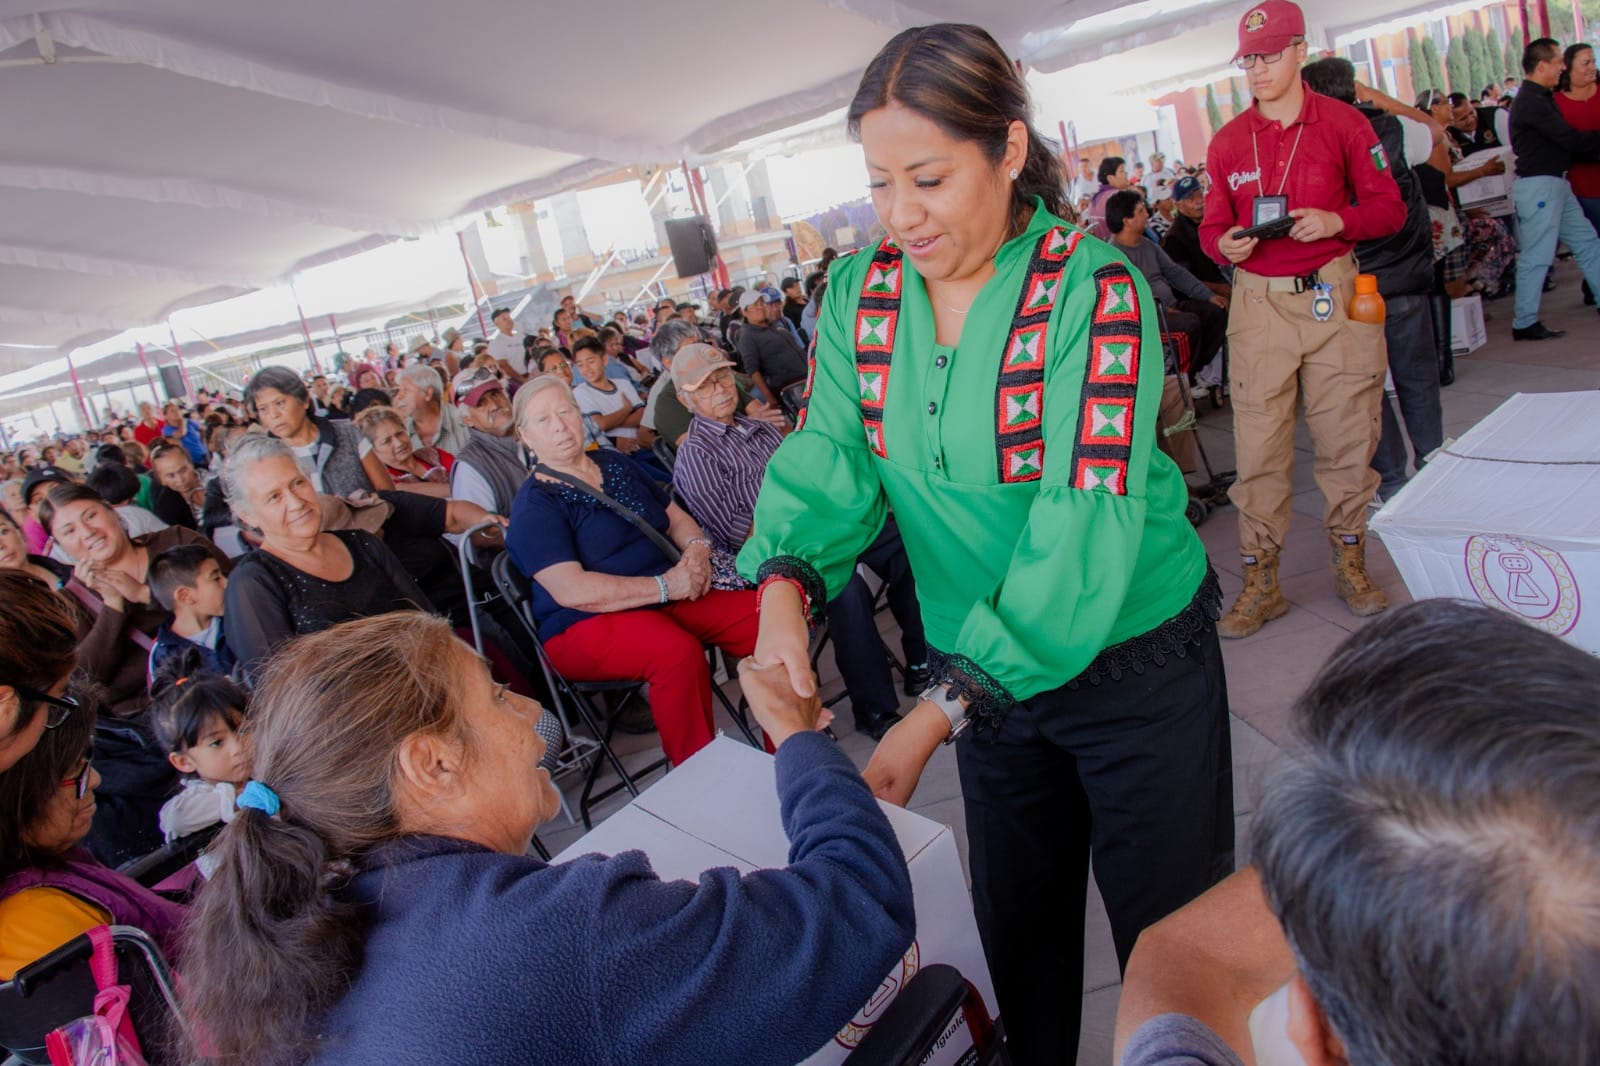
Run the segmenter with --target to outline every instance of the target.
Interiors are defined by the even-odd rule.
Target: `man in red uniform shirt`
[[[1369,615],[1387,609],[1387,597],[1368,577],[1364,562],[1365,513],[1379,481],[1370,465],[1379,437],[1386,354],[1383,325],[1354,322],[1344,311],[1354,292],[1356,243],[1396,233],[1405,220],[1405,206],[1376,133],[1355,107],[1306,91],[1299,74],[1308,52],[1302,11],[1289,0],[1264,0],[1240,20],[1236,64],[1247,73],[1255,104],[1219,130],[1209,149],[1206,168],[1212,179],[1199,236],[1207,255],[1236,264],[1230,307],[1230,373],[1238,478],[1229,495],[1239,510],[1245,588],[1217,628],[1223,637],[1245,637],[1289,609],[1277,581],[1278,559],[1290,519],[1294,426],[1297,403],[1303,401],[1315,455],[1314,476],[1324,496],[1336,588],[1355,615]],[[1260,236],[1240,236],[1242,230],[1277,220],[1282,231]]]

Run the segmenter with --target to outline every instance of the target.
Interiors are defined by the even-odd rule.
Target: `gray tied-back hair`
[[[433,403],[443,406],[444,386],[442,374],[439,370],[429,364],[415,364],[405,368],[399,372],[399,378],[409,381],[418,388],[426,391],[431,390]]]
[[[237,515],[240,506],[247,503],[247,494],[244,483],[244,476],[248,467],[262,460],[281,457],[297,461],[293,450],[281,440],[266,434],[251,433],[233,442],[228,451],[228,457],[221,474],[224,496],[231,510]]]

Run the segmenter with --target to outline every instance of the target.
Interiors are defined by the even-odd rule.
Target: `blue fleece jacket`
[[[799,734],[786,741],[776,755],[777,784],[790,866],[743,876],[729,867],[704,872],[697,883],[660,881],[642,852],[587,856],[557,866],[451,839],[413,836],[383,851],[352,884],[352,897],[367,906],[370,926],[360,973],[320,1027],[319,1064],[353,1066],[428,1063],[696,1066],[794,1064],[825,1044],[862,1006],[910,943],[915,925],[910,877],[893,831],[850,761],[821,734]]]

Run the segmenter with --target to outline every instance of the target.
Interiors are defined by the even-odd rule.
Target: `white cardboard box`
[[[1471,296],[1450,300],[1450,337],[1452,353],[1457,356],[1469,354],[1486,345],[1488,340],[1481,296],[1475,294]]]
[[[1485,176],[1458,187],[1456,191],[1462,210],[1480,208],[1497,217],[1515,215],[1515,209],[1511,196],[1511,188],[1514,175],[1512,151],[1508,148],[1501,147],[1481,150],[1465,157],[1456,165],[1455,169],[1468,170],[1480,167],[1491,159],[1500,159],[1506,168],[1502,174]]]
[[[1514,395],[1453,444],[1449,444],[1371,520],[1371,527],[1387,548],[1414,598],[1448,597],[1478,600],[1515,615],[1590,652],[1600,655],[1600,391]]]
[[[660,878],[695,880],[704,869],[731,866],[743,873],[787,866],[789,845],[781,825],[773,758],[731,738],[720,737],[555,857],[556,863],[594,852],[609,854],[635,849],[645,852]],[[842,1063],[918,968],[939,962],[956,967],[979,992],[991,1018],[997,1014],[995,1001],[953,833],[949,827],[894,806],[882,804],[907,859],[914,890],[917,933],[905,957],[851,1023],[806,1061],[806,1066]],[[927,1060],[927,1066],[959,1062],[971,1044],[948,1043]]]

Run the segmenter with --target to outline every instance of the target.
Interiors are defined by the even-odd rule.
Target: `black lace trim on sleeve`
[[[1107,681],[1121,681],[1127,674],[1142,675],[1147,666],[1164,667],[1169,657],[1186,658],[1190,647],[1198,646],[1204,634],[1213,628],[1221,614],[1222,594],[1217,575],[1209,568],[1194,597],[1185,608],[1154,629],[1103,650],[1084,671],[1068,683],[1068,687],[1075,689],[1086,683],[1097,686]]]
[[[934,683],[947,685],[950,697],[966,700],[973,728],[980,733],[995,733],[1017,700],[1003,685],[974,662],[964,656],[948,654],[929,647],[929,658]]]
[[[1209,569],[1188,606],[1152,630],[1103,649],[1081,673],[1067,682],[1064,687],[1075,690],[1086,684],[1098,686],[1107,682],[1117,682],[1130,675],[1142,675],[1148,667],[1163,667],[1170,658],[1187,658],[1190,648],[1199,645],[1221,615],[1222,593],[1216,573]],[[1002,685],[970,659],[929,649],[934,682],[949,685],[951,696],[967,699],[974,733],[993,736],[1017,701]]]
[[[799,557],[786,555],[772,558],[761,564],[756,575],[757,587],[773,576],[796,580],[804,591],[807,602],[808,613],[807,622],[812,627],[819,625],[825,616],[827,601],[826,586],[819,572],[807,562]]]

